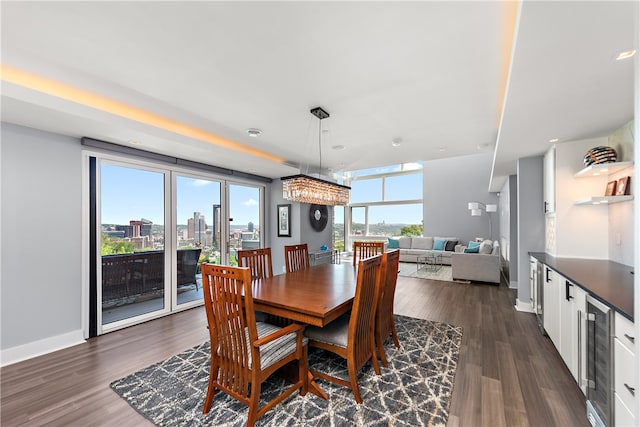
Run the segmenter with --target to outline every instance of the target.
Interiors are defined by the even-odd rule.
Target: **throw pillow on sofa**
[[[485,240],[480,244],[478,253],[483,254],[491,254],[493,248],[493,244],[490,240]]]
[[[464,253],[479,253],[480,246],[476,246],[474,247],[468,247],[464,249]]]
[[[433,246],[433,250],[444,251],[447,241],[445,240],[439,239],[435,239],[434,242]]]
[[[471,241],[470,240],[466,248],[479,248],[481,244],[481,242]]]
[[[455,246],[458,244],[458,240],[447,240],[445,247],[445,251],[453,251],[455,250]]]
[[[399,241],[398,239],[388,238],[388,243],[387,248],[390,249],[398,249],[399,247]]]

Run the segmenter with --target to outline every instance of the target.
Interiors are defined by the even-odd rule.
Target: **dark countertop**
[[[634,276],[632,267],[607,260],[568,258],[555,257],[545,253],[531,252],[530,255],[568,279],[585,290],[597,299],[632,321],[634,320]]]

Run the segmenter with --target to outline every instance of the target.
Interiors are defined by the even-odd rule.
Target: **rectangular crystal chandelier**
[[[283,186],[283,198],[290,201],[314,204],[334,206],[339,205],[347,205],[350,200],[350,187],[302,174],[281,178]]]

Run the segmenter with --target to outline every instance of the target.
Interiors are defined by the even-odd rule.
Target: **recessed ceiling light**
[[[260,129],[254,128],[250,128],[246,130],[250,137],[258,137],[262,132]]]
[[[335,145],[331,147],[334,150],[344,150],[345,148],[345,146],[343,145]]]
[[[391,145],[394,147],[396,147],[400,146],[402,142],[402,138],[394,138],[392,141]]]
[[[554,138],[549,140],[550,143],[554,143],[559,141],[559,138]]]
[[[440,147],[439,150],[439,152],[444,152],[446,149],[444,147]]]
[[[620,52],[616,59],[617,60],[621,60],[631,58],[636,52],[636,50],[627,50],[629,51]]]
[[[128,142],[133,145],[139,145],[140,143],[139,141],[135,140],[129,140]]]

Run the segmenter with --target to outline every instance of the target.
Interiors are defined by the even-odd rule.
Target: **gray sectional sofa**
[[[400,253],[400,262],[411,262],[416,263],[419,256],[423,256],[430,254],[437,253],[441,255],[442,264],[447,265],[451,265],[451,258],[459,239],[455,237],[433,237],[411,236],[399,236],[401,237],[389,239],[388,249],[393,249],[395,245],[393,240],[397,240]],[[434,244],[437,240],[443,240],[446,242],[454,242],[449,245],[448,251],[445,242],[445,250],[434,249]]]
[[[456,249],[451,258],[452,274],[453,279],[487,282],[499,284],[501,279],[501,257],[499,243],[496,241],[484,240],[479,248],[478,253],[465,253],[466,246],[459,245]]]
[[[501,276],[501,259],[499,243],[486,240],[480,243],[477,253],[464,253],[468,246],[459,243],[460,239],[453,237],[400,236],[400,237],[388,239],[387,251],[396,247],[400,250],[400,261],[416,263],[418,257],[436,253],[441,254],[442,265],[451,265],[453,279],[494,283],[499,284]],[[442,241],[445,241],[444,250],[440,250]]]

